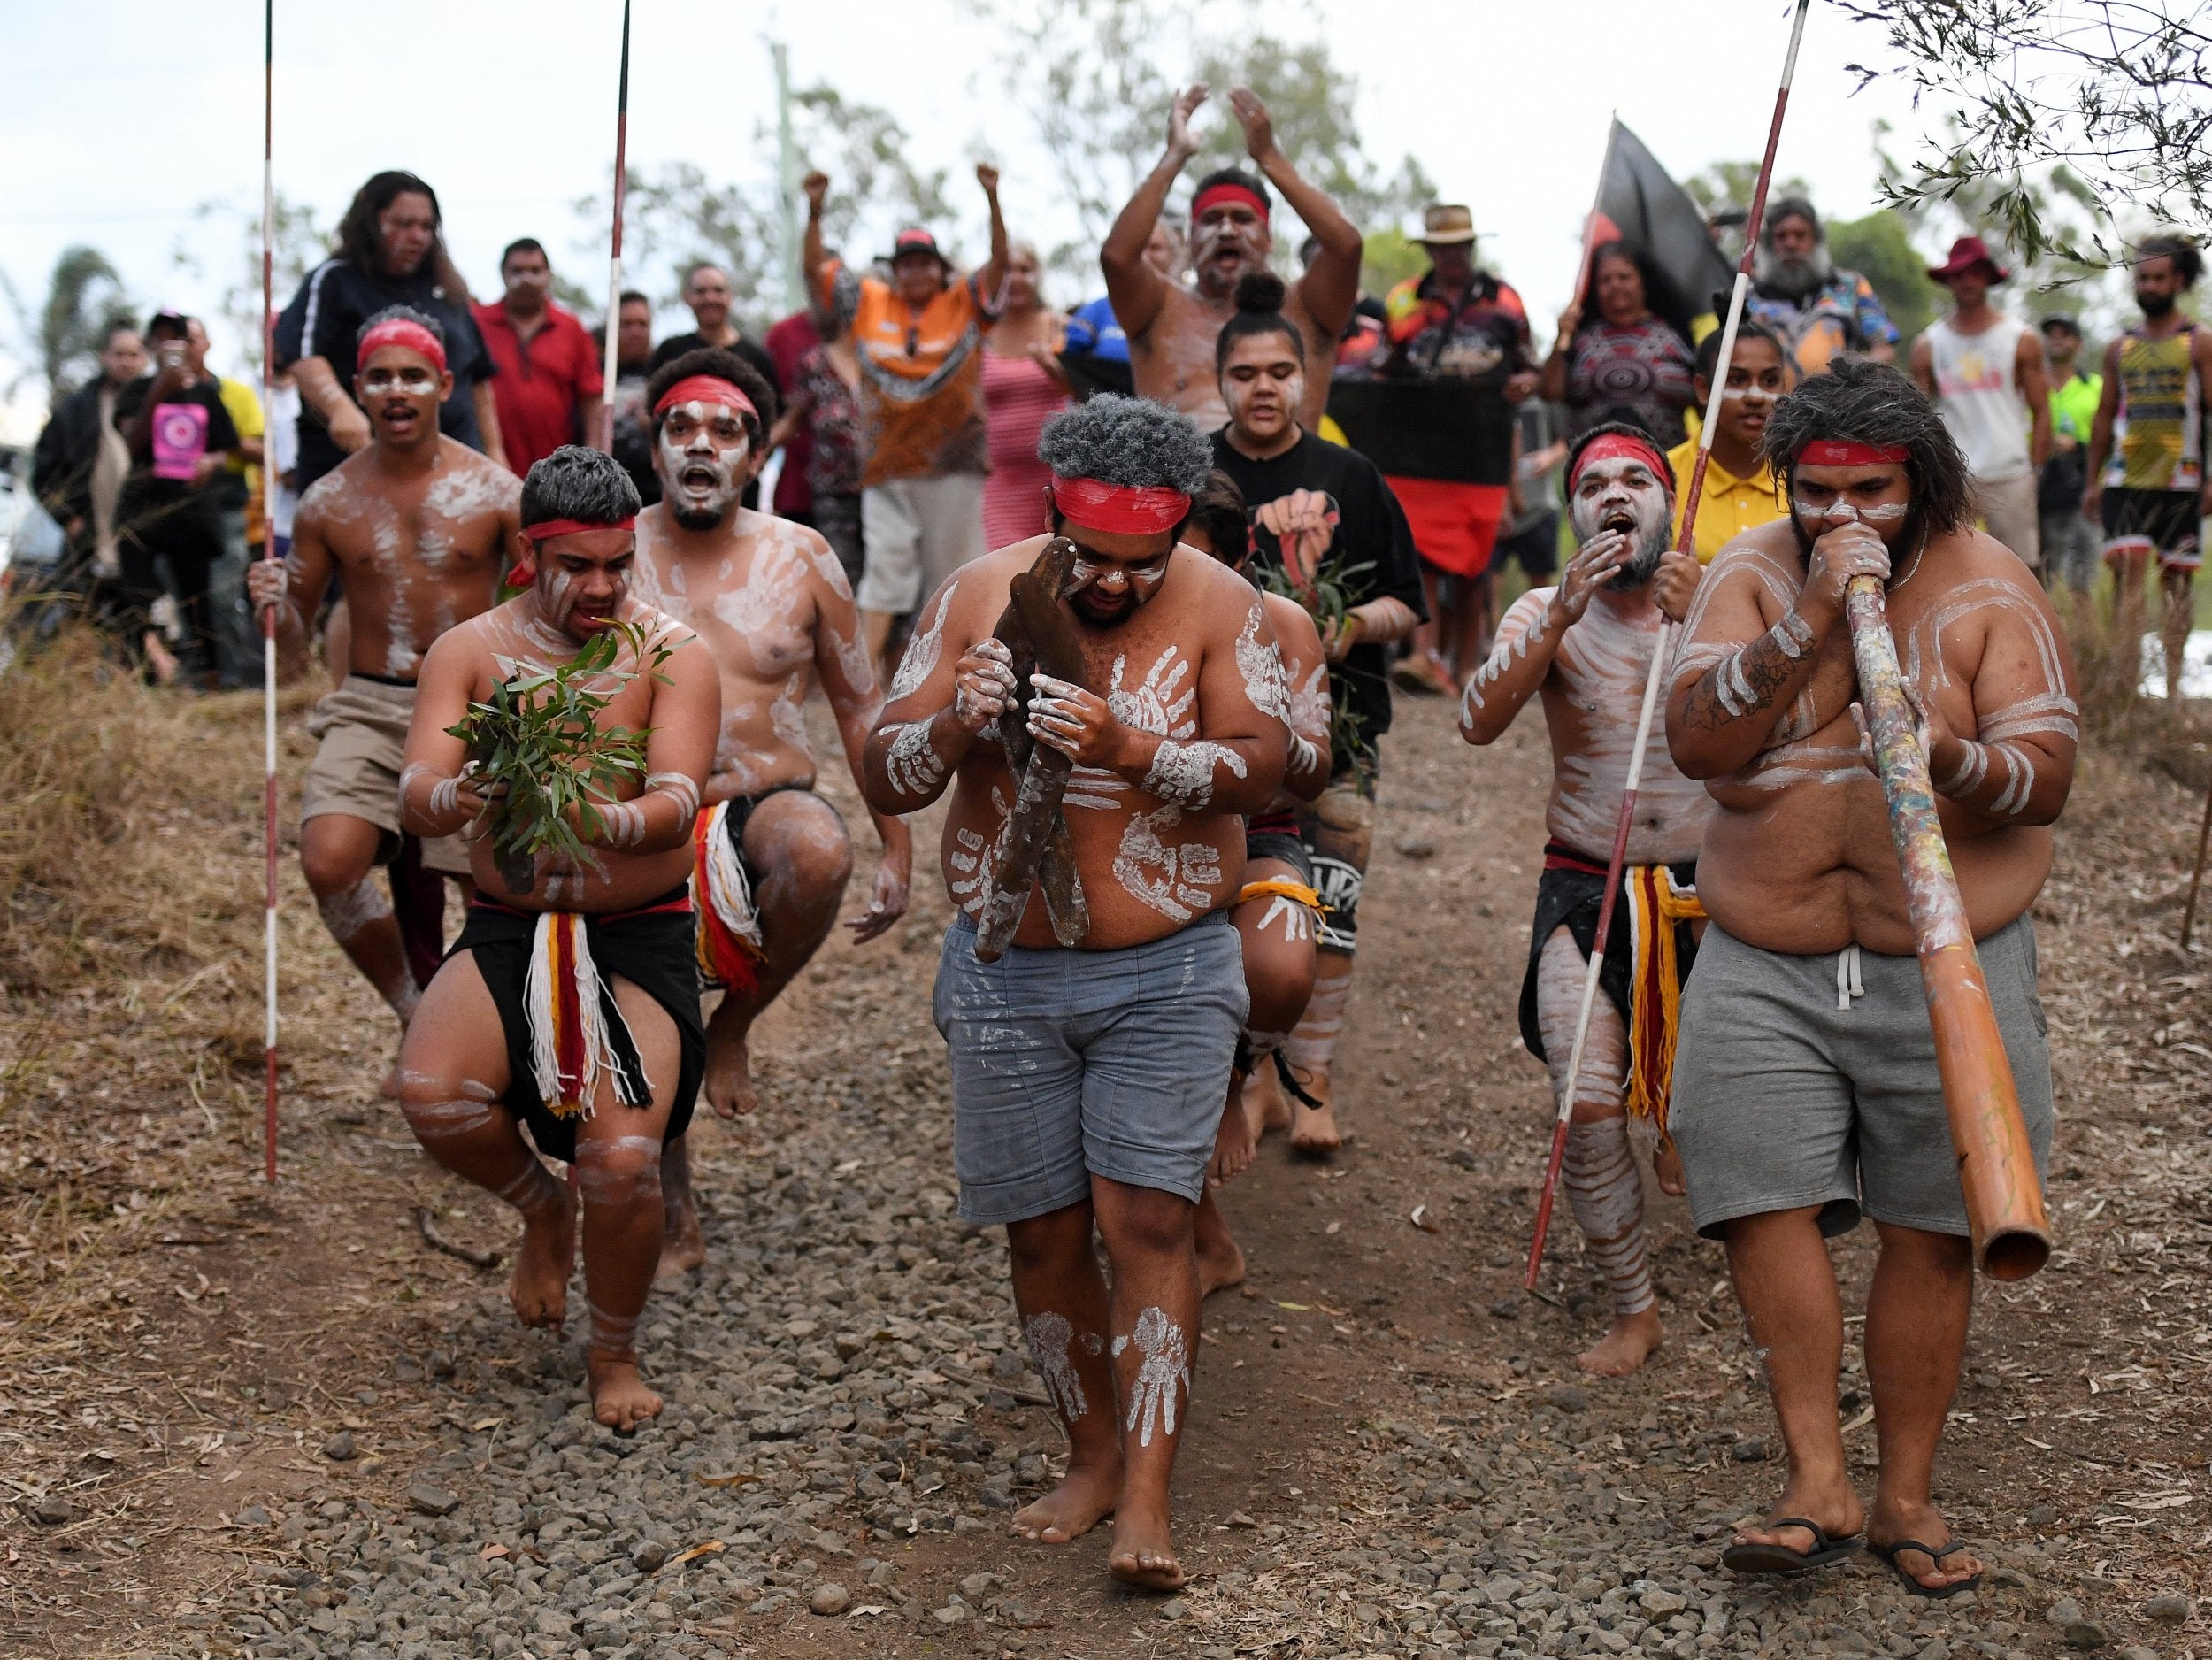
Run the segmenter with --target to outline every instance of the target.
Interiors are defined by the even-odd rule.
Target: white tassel
[[[731,803],[725,801],[714,805],[706,838],[706,898],[718,918],[731,934],[764,953],[764,944],[744,866],[726,826]]]
[[[597,1082],[603,1068],[614,1079],[618,1100],[633,1106],[647,1104],[633,1098],[613,1049],[602,999],[603,983],[589,950],[585,922],[578,916],[573,926],[573,971],[581,1023],[583,1068],[579,1091],[583,1118],[593,1116]],[[530,1030],[533,1068],[540,1096],[549,1110],[558,1111],[562,1093],[552,1011],[556,1006],[551,957],[552,938],[564,913],[545,912],[538,918],[526,988],[526,1007]]]

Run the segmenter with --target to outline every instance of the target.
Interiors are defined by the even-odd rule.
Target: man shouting
[[[882,703],[846,577],[833,552],[817,531],[741,506],[741,495],[764,463],[776,396],[748,363],[717,347],[678,356],[650,377],[643,398],[663,499],[640,517],[637,595],[686,624],[711,654],[721,680],[721,725],[697,838],[702,970],[725,994],[709,1025],[705,1095],[722,1117],[749,1111],[757,1102],[747,1055],[751,1024],[813,956],[831,931],[852,865],[850,839],[837,811],[812,791],[817,773],[802,711],[810,686],[818,680],[831,705],[855,779]],[[905,911],[912,865],[910,833],[896,816],[874,815],[883,851],[867,910],[849,925],[858,941],[876,938]],[[695,1267],[703,1255],[682,1141],[672,1141],[663,1178],[671,1232],[665,1269]]]
[[[1280,662],[1271,626],[1248,581],[1177,539],[1211,465],[1206,442],[1164,405],[1103,394],[1046,427],[1039,453],[1053,472],[1051,531],[976,560],[930,598],[867,754],[868,798],[881,811],[913,812],[954,785],[942,846],[943,874],[958,912],[942,946],[933,1012],[950,1049],[961,1215],[972,1223],[1007,1225],[1016,1300],[1032,1352],[1071,1444],[1066,1479],[1014,1519],[1025,1537],[1063,1544],[1113,1515],[1112,1575],[1143,1588],[1171,1590],[1184,1582],[1169,1526],[1169,1482],[1197,1355],[1200,1290],[1193,1229],[1248,1004],[1238,934],[1228,920],[1243,874],[1243,816],[1263,810],[1281,785],[1288,749]],[[1055,605],[1084,666],[1080,686],[1041,672],[1017,687],[1009,647],[993,635],[1018,578],[1055,536],[1072,560]],[[1026,877],[1009,894],[1000,885],[1018,817],[1048,751],[1070,760],[1060,844],[1082,892],[1076,908],[1062,877],[1048,903]],[[1021,909],[1012,944],[996,962],[978,961],[979,921],[1010,903]],[[1091,1244],[1095,1225],[1113,1266],[1110,1297]],[[1005,745],[1038,746],[1018,783]],[[1087,910],[1087,929],[1068,926],[1070,908]]]
[[[1229,98],[1251,157],[1264,180],[1232,166],[1201,178],[1192,201],[1189,253],[1195,288],[1187,290],[1165,277],[1146,254],[1171,190],[1199,147],[1188,124],[1210,91],[1196,84],[1179,95],[1170,111],[1167,150],[1122,211],[1100,251],[1113,312],[1126,331],[1135,391],[1180,409],[1205,433],[1222,427],[1229,419],[1218,388],[1215,342],[1222,326],[1234,315],[1240,279],[1266,270],[1273,242],[1269,182],[1279,191],[1319,245],[1317,253],[1280,307],[1300,334],[1303,358],[1312,364],[1297,418],[1308,431],[1317,430],[1325,406],[1336,347],[1358,296],[1363,237],[1325,193],[1302,178],[1278,145],[1267,108],[1248,88],[1233,89]]]
[[[1555,769],[1520,1019],[1526,1049],[1550,1066],[1555,1093],[1566,1088],[1577,1021],[1652,654],[1661,647],[1664,618],[1680,619],[1701,573],[1694,556],[1669,551],[1672,474],[1655,442],[1640,428],[1608,423],[1578,440],[1568,466],[1568,507],[1580,546],[1557,586],[1531,589],[1508,611],[1490,657],[1468,684],[1461,711],[1462,736],[1481,745],[1501,737],[1530,696],[1540,694]],[[1645,1242],[1642,1183],[1626,1126],[1631,1110],[1664,1132],[1675,1009],[1695,951],[1687,921],[1695,915],[1695,862],[1711,804],[1703,789],[1674,767],[1655,723],[1627,845],[1623,894],[1612,917],[1601,984],[1607,995],[1594,1007],[1575,1091],[1563,1174],[1570,1205],[1613,1297],[1614,1322],[1604,1338],[1578,1359],[1582,1370],[1617,1377],[1637,1370],[1663,1336]],[[1672,1158],[1663,1154],[1663,1181],[1672,1172]]]
[[[1865,1541],[1918,1595],[1949,1596],[1978,1583],[1982,1566],[1931,1502],[1932,1466],[1964,1354],[1972,1287],[1969,1231],[1898,855],[1865,738],[1844,590],[1859,575],[1886,585],[1888,623],[1916,709],[1939,815],[2040,1176],[2052,1131],[2051,1078],[2029,910],[2051,868],[2054,822],[2071,786],[2078,717],[2071,659],[2036,577],[2000,542],[1972,528],[1969,476],[1957,446],[1928,400],[1893,368],[1843,357],[1776,406],[1763,446],[1788,493],[1791,517],[1740,535],[1715,561],[1699,590],[1672,672],[1665,731],[1675,762],[1716,799],[1698,870],[1709,924],[1684,1003],[1673,1115],[1695,1226],[1723,1241],[1790,1456],[1789,1480],[1768,1522],[1740,1533],[1722,1559],[1740,1573],[1794,1572],[1831,1563]],[[1879,1467],[1870,1517],[1851,1485],[1835,1403],[1844,1318],[1824,1239],[1854,1228],[1863,1212],[1874,1219],[1881,1245],[1866,1312],[1865,1363],[1879,1429]]]
[[[342,683],[318,703],[309,728],[322,742],[303,781],[299,857],[327,929],[406,1026],[420,992],[390,900],[373,873],[400,851],[399,775],[423,658],[436,637],[494,604],[503,560],[517,528],[520,482],[502,465],[439,429],[439,409],[452,389],[441,322],[400,305],[370,318],[358,333],[353,392],[368,423],[371,441],[308,488],[296,512],[292,546],[283,565],[257,560],[246,574],[257,609],[276,608],[279,649],[288,677],[302,670],[309,628],[334,575],[351,622]],[[436,837],[422,844],[425,868],[461,878],[470,875],[470,851],[455,837]]]

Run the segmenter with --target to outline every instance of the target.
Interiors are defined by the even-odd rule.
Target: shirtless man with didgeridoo
[[[1739,1533],[1722,1561],[1742,1574],[1801,1573],[1866,1545],[1919,1596],[1952,1596],[1978,1583],[1983,1566],[1932,1503],[1932,1468],[1965,1350],[1972,1289],[1971,1246],[1898,850],[1865,732],[1844,590],[1857,575],[1881,579],[1898,658],[1916,711],[1941,826],[2040,1178],[2052,1130],[2051,1079],[2030,910],[2052,865],[2052,830],[2072,782],[2078,726],[2074,667],[2038,580],[2008,549],[1972,526],[1966,464],[1932,403],[1894,368],[1843,357],[1775,406],[1762,446],[1787,494],[1791,516],[1743,533],[1718,555],[1699,588],[1671,673],[1665,730],[1675,763],[1715,798],[1698,870],[1709,923],[1683,1004],[1671,1113],[1695,1226],[1723,1241],[1790,1456],[1789,1479],[1767,1523]],[[1824,1238],[1855,1227],[1863,1211],[1875,1221],[1881,1246],[1865,1314],[1865,1364],[1878,1427],[1879,1467],[1870,1515],[1851,1484],[1835,1399],[1845,1324]]]
[[[1169,1484],[1198,1349],[1199,1278],[1193,1229],[1248,1005],[1238,936],[1226,916],[1240,891],[1244,815],[1262,811],[1279,789],[1289,750],[1280,660],[1263,605],[1247,580],[1177,539],[1211,466],[1207,442],[1185,419],[1158,403],[1101,395],[1048,424],[1039,450],[1052,473],[1051,535],[1015,543],[968,565],[929,599],[867,755],[868,799],[879,811],[913,812],[953,787],[942,844],[943,874],[957,912],[941,951],[933,1011],[950,1052],[961,1216],[976,1224],[1006,1224],[1023,1333],[1071,1445],[1067,1475],[1056,1489],[1016,1515],[1015,1530],[1041,1542],[1064,1544],[1113,1515],[1112,1576],[1144,1589],[1172,1591],[1185,1581],[1170,1533]],[[1065,540],[1054,637],[1082,662],[1082,686],[1040,671],[1018,688],[1010,648],[995,635],[1016,579],[1032,571],[1055,536]],[[1072,765],[1062,798],[1066,865],[1002,894],[1000,880],[1036,787],[1056,752]],[[997,932],[1012,912],[1019,924],[1002,956],[979,961],[979,922]],[[1036,746],[1018,784],[1005,747],[1025,736]],[[1113,1267],[1110,1299],[1091,1242],[1095,1224]],[[1025,725],[1009,730],[1000,717],[1025,705]]]
[[[369,442],[308,488],[296,511],[292,547],[282,565],[256,560],[246,573],[257,614],[275,606],[280,665],[288,680],[303,672],[309,629],[334,575],[351,620],[340,685],[319,702],[308,726],[321,744],[303,783],[300,861],[326,928],[397,1015],[403,1032],[420,995],[389,896],[373,873],[400,851],[399,772],[424,655],[440,634],[491,607],[516,529],[520,482],[501,465],[439,431],[439,403],[453,387],[438,320],[396,305],[369,318],[360,332],[354,392],[369,427]],[[454,837],[423,843],[424,867],[465,880],[470,872],[469,850]]]

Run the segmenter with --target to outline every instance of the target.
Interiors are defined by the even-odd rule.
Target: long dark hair
[[[400,194],[423,194],[431,203],[434,232],[426,262],[437,283],[458,304],[469,300],[467,286],[449,257],[442,236],[442,215],[436,194],[427,182],[411,172],[394,169],[375,173],[358,188],[339,227],[334,256],[366,273],[384,275],[383,252],[379,225],[380,216]]]
[[[1965,459],[1932,403],[1902,373],[1892,366],[1856,357],[1839,356],[1824,373],[1809,376],[1776,404],[1762,438],[1762,451],[1789,494],[1794,520],[1794,459],[1808,443],[1819,439],[1850,440],[1878,447],[1904,448],[1912,501],[1905,525],[1904,546],[1916,542],[1921,535],[1947,534],[1971,522],[1970,488]]]

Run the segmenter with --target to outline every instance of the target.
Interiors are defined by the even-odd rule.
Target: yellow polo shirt
[[[1785,517],[1787,509],[1770,465],[1763,462],[1750,478],[1737,478],[1715,459],[1709,459],[1694,534],[1694,549],[1701,564],[1709,564],[1724,545],[1741,533]],[[1697,441],[1694,437],[1668,452],[1676,483],[1675,533],[1679,535],[1682,512],[1697,454]]]

